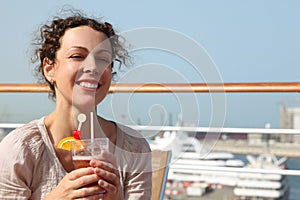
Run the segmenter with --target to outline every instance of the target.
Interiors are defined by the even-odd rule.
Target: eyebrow
[[[86,48],[81,46],[72,46],[72,47],[68,49],[68,51],[72,49],[81,49],[87,52],[88,52],[90,51]],[[104,49],[100,49],[94,52],[96,53],[100,53],[105,52],[110,54],[113,55],[113,54],[110,50]],[[93,53],[93,50],[92,51]]]

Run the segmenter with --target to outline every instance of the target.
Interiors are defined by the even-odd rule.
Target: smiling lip
[[[82,81],[77,81],[76,84],[85,89],[93,91],[97,90],[100,86],[100,84],[99,83],[95,81],[81,80]]]

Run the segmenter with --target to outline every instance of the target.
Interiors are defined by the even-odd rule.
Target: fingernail
[[[91,160],[90,162],[91,163],[89,164],[94,166],[96,163],[96,161],[95,160]]]
[[[103,194],[106,194],[107,192],[108,191],[104,190],[99,193]]]

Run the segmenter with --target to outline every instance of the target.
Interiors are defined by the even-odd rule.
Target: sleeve
[[[122,184],[123,194],[123,199],[128,200],[150,200],[152,193],[152,153],[149,144],[146,140],[141,134],[134,130],[126,126],[119,125],[117,135],[117,143],[116,148],[114,154],[116,156],[120,175],[120,180]]]
[[[21,200],[30,199],[31,193],[30,186],[32,178],[34,166],[33,162],[33,158],[31,153],[26,143],[16,139],[12,139],[12,137],[4,138],[0,145],[0,167],[1,171],[0,182],[0,199],[19,199]]]
[[[139,200],[141,199],[146,200],[151,199],[152,189],[152,164],[151,160],[152,160],[151,152],[149,149],[149,152],[140,153],[134,156],[133,160],[130,164],[130,168],[131,170],[127,172],[127,177],[125,181],[124,189],[125,199],[135,200]]]
[[[129,174],[128,178],[128,182],[126,182],[125,189],[125,199],[128,200],[149,200],[151,199],[152,189],[152,173],[150,172],[143,172],[139,173],[135,173]]]

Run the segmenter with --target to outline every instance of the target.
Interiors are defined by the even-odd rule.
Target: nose
[[[96,76],[101,76],[102,72],[103,74],[104,69],[102,69],[102,67],[97,65],[96,60],[90,56],[85,59],[85,60],[82,64],[82,69],[84,73],[88,73],[93,75]]]
[[[106,58],[101,57],[96,55],[96,56],[90,54],[84,61],[82,64],[82,67],[83,73],[88,73],[99,78],[100,78],[105,71],[109,68],[110,68],[112,64],[111,61]]]
[[[97,69],[97,67],[93,65],[84,65],[83,67],[83,71],[84,73],[88,73],[94,75],[99,76],[101,72],[99,71],[101,70]]]

